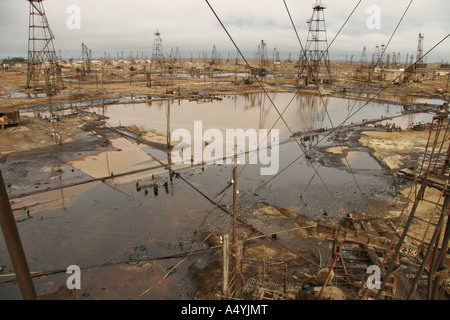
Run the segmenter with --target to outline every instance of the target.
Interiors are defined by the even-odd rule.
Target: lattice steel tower
[[[161,35],[159,32],[159,30],[157,30],[155,34],[153,47],[152,58],[152,64],[164,64],[164,56],[163,52]]]
[[[420,33],[419,32],[418,40],[417,53],[416,57],[415,70],[416,75],[418,80],[420,80],[420,78],[423,72],[424,72],[425,64],[424,60],[423,59],[423,42],[424,36]]]
[[[28,50],[27,79],[26,88],[31,88],[35,91],[44,90],[49,94],[54,94],[58,91],[63,88],[63,82],[61,74],[61,69],[58,63],[56,54],[53,42],[54,36],[49,26],[42,1],[44,0],[28,0],[30,4]]]
[[[320,74],[320,70],[322,63],[325,65],[327,74],[326,76],[331,82],[330,63],[328,49],[328,45],[326,33],[326,28],[324,14],[324,10],[326,7],[322,4],[321,0],[316,0],[313,10],[312,17],[307,22],[309,29],[306,45],[304,51],[300,55],[301,64],[300,77],[306,77],[306,82],[312,81],[313,82],[319,81],[319,78],[324,78]]]
[[[261,40],[261,44],[259,45],[258,46],[257,58],[258,60],[258,65],[261,69],[266,67],[267,63],[266,58],[267,60],[266,43],[264,40]]]
[[[87,46],[83,43],[82,44],[82,55],[83,65],[83,69],[85,73],[89,73],[91,70],[91,64],[90,51]]]

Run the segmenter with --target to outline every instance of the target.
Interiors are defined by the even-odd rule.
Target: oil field
[[[214,36],[228,42],[230,50],[222,52],[215,43],[188,53],[181,47],[165,48],[165,30],[149,23],[146,51],[100,50],[95,43],[77,42],[77,53],[64,56],[57,48],[58,30],[51,29],[53,15],[45,10],[53,7],[55,1],[29,0],[20,4],[28,20],[28,38],[20,39],[29,50],[2,60],[0,71],[0,220],[3,233],[0,243],[0,299],[131,300],[448,300],[450,260],[449,179],[450,167],[449,94],[450,56],[440,56],[449,49],[450,24],[443,21],[443,34],[418,22],[412,36],[413,52],[394,51],[395,36],[416,4],[412,1],[404,1],[382,43],[354,42],[353,52],[333,60],[333,48],[346,38],[346,24],[372,4],[348,0],[350,10],[337,21],[328,19],[328,13],[337,5],[316,0],[299,4],[309,17],[306,22],[295,19],[294,1],[278,1],[296,51],[286,52],[256,35],[249,51],[234,39],[234,20],[217,9],[216,1],[201,1],[197,4],[220,29]],[[431,33],[439,40],[426,42]]]

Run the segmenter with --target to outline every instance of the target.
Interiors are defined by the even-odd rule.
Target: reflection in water
[[[301,132],[309,132],[318,129],[323,128],[323,124],[325,117],[326,108],[328,108],[328,97],[323,97],[323,104],[319,97],[312,95],[296,95],[296,100],[298,107],[297,112],[300,119],[301,127]]]
[[[377,119],[383,117],[401,116],[402,106],[385,104],[358,102],[341,98],[323,97],[323,103],[320,97],[313,95],[300,95],[292,93],[270,93],[270,100],[265,94],[248,94],[232,96],[224,96],[221,101],[214,100],[200,103],[196,101],[181,100],[171,105],[171,114],[170,123],[171,131],[180,128],[186,129],[193,133],[194,121],[202,121],[205,130],[212,128],[221,130],[238,128],[245,129],[269,129],[273,127],[280,130],[280,139],[285,139],[291,135],[283,120],[279,120],[279,114],[272,104],[276,106],[292,132],[306,132],[323,128],[335,127],[344,123],[348,124],[360,122],[364,119]],[[146,103],[129,105],[125,104],[111,105],[106,108],[106,115],[110,126],[124,126],[135,125],[145,130],[155,130],[165,135],[167,126],[166,111],[167,101],[156,101]],[[407,115],[407,119],[390,121],[399,123],[404,128],[420,121],[427,121],[431,117],[423,114]],[[350,118],[346,119],[350,111],[354,115]],[[361,110],[356,113],[354,112],[364,106]]]

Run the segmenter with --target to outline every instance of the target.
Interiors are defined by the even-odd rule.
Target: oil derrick
[[[274,47],[273,54],[273,62],[274,66],[279,65],[280,63],[280,57],[279,52],[276,47]]]
[[[86,74],[90,72],[91,71],[90,64],[91,66],[90,52],[87,46],[83,43],[82,44],[82,52],[83,68],[83,72]]]
[[[260,45],[258,45],[257,56],[257,61],[258,65],[254,70],[256,75],[257,75],[261,77],[265,77],[266,73],[266,68],[268,63],[267,60],[267,55],[266,42],[262,39]]]
[[[420,79],[424,72],[425,66],[425,64],[423,60],[423,42],[424,36],[420,33],[419,32],[418,39],[417,53],[416,57],[415,70],[416,80],[420,81]]]
[[[381,47],[380,63],[379,66],[383,68],[385,67],[385,57],[384,55],[386,48],[384,44],[382,44]]]
[[[29,9],[29,26],[28,49],[27,76],[26,89],[30,88],[34,91],[44,90],[49,94],[54,94],[63,88],[63,82],[61,74],[61,69],[58,63],[56,54],[53,42],[54,36],[49,26],[42,1],[44,0],[28,0],[30,4]]]
[[[176,47],[175,51],[172,47],[171,49],[168,61],[168,68],[170,69],[174,67],[177,63],[181,63],[181,57],[180,52],[178,47]]]
[[[372,56],[372,59],[371,64],[372,68],[375,68],[379,61],[380,55],[380,50],[378,44],[375,48],[374,52]]]
[[[450,225],[449,213],[450,207],[450,188],[449,184],[450,172],[449,168],[450,150],[448,102],[433,118],[429,131],[428,140],[419,169],[406,169],[400,170],[400,176],[414,181],[412,199],[413,203],[406,221],[400,222],[405,224],[392,253],[387,255],[384,261],[385,270],[380,287],[376,294],[377,299],[390,295],[394,298],[412,300],[418,294],[428,300],[439,299],[444,292],[449,290],[448,278],[450,274],[450,257],[449,253]],[[404,289],[392,293],[389,285],[392,278]],[[432,204],[432,210],[428,210],[426,215],[420,213],[419,208]],[[433,194],[432,190],[426,191],[426,189],[432,189],[439,192]],[[421,223],[422,227],[418,228]]]
[[[218,57],[216,47],[214,44],[213,47],[211,57],[211,65],[214,65],[218,63]]]
[[[153,47],[152,58],[152,64],[164,66],[164,59],[161,36],[158,30],[157,30],[155,34]]]
[[[362,53],[360,61],[360,67],[365,67],[367,64],[367,58],[366,47],[364,47]]]
[[[305,83],[320,81],[319,79],[327,78],[331,82],[330,64],[324,14],[324,10],[326,7],[322,4],[321,0],[317,0],[313,7],[313,11],[311,19],[307,20],[308,28],[309,26],[308,36],[304,52],[300,53],[301,69],[299,73],[299,77],[305,77]],[[325,76],[320,75],[322,60],[326,69],[327,75]]]
[[[257,55],[258,61],[258,66],[261,70],[266,67],[267,63],[267,59],[266,44],[264,40],[261,40],[261,44],[259,45],[258,46],[258,51]]]

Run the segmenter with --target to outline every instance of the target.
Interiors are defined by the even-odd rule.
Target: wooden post
[[[28,300],[35,300],[37,298],[34,285],[32,281],[31,276],[16,224],[11,207],[4,182],[0,169],[0,223],[9,253],[22,295],[23,299]]]
[[[266,281],[265,280],[265,260],[266,259],[262,258],[262,282]]]
[[[226,234],[223,237],[223,271],[222,288],[222,292],[224,297],[226,298],[228,297],[228,293],[229,287],[228,289],[229,281],[229,236],[230,235]]]
[[[170,132],[170,99],[168,99],[167,112],[167,130],[166,134],[167,138],[167,148],[170,148],[171,137]]]
[[[232,267],[232,279],[234,279],[236,288],[240,288],[242,284],[242,275],[240,278],[238,274],[243,275],[243,241],[237,240],[231,245],[232,251],[233,264]]]
[[[285,266],[284,275],[284,290],[285,294],[287,292],[287,288],[288,274],[288,266],[286,262]]]
[[[237,193],[237,167],[236,165],[233,169],[233,223],[232,238],[232,242],[234,243],[236,239],[236,213]]]

